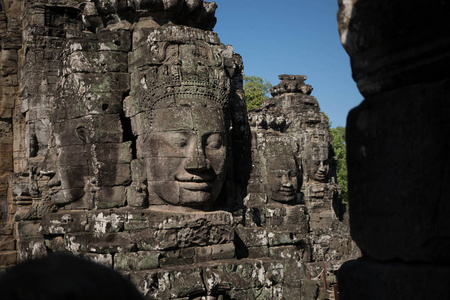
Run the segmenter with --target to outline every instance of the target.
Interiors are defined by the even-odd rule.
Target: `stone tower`
[[[353,246],[344,225],[339,204],[339,188],[335,181],[333,152],[325,119],[303,76],[280,75],[281,83],[272,92],[274,97],[248,121],[242,86],[243,59],[230,47],[223,45],[214,31],[216,4],[202,1],[113,1],[24,1],[20,4],[1,0],[3,32],[2,38],[1,127],[0,210],[2,245],[0,256],[5,264],[60,252],[69,252],[111,267],[131,280],[148,299],[293,299],[301,295],[305,299],[317,299],[319,284],[308,277],[319,277],[322,262],[327,261],[327,269],[333,270],[351,255]]]

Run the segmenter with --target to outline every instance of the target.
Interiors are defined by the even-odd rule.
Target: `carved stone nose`
[[[292,185],[291,181],[290,181],[288,176],[287,175],[283,175],[282,178],[282,185],[286,187],[291,187]]]
[[[47,186],[51,188],[51,187],[60,186],[61,186],[61,182],[58,172],[56,172],[52,178],[48,181]]]
[[[187,157],[185,161],[184,168],[187,170],[203,170],[208,169],[209,165],[205,156],[205,153],[201,143],[195,139],[191,139],[191,144],[188,150]]]
[[[324,172],[325,171],[325,167],[322,161],[319,166],[319,171]]]

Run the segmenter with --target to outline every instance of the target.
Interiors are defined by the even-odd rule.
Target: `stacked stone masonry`
[[[321,282],[324,276],[333,283],[334,273],[344,261],[358,256],[358,250],[350,238],[335,172],[336,164],[326,118],[311,93],[312,87],[304,83],[306,76],[280,75],[281,83],[273,88],[272,95],[261,108],[247,113],[242,86],[243,62],[231,46],[222,44],[214,31],[216,4],[200,1],[91,1],[59,0],[23,1],[1,0],[1,11],[0,190],[0,265],[5,270],[17,262],[59,252],[69,252],[108,266],[129,278],[148,299],[326,299],[328,295]]]

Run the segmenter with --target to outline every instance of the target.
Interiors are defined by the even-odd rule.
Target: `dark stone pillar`
[[[448,181],[450,174],[450,162],[447,155],[450,144],[450,38],[448,31],[450,24],[450,2],[437,0],[424,2],[400,0],[396,1],[340,0],[338,19],[341,40],[351,59],[353,77],[365,99],[359,106],[351,111],[347,120],[347,135],[351,234],[364,254],[363,259],[347,263],[342,267],[339,275],[341,299],[398,299],[449,298],[450,292],[442,282],[450,280],[450,217],[450,185]],[[417,282],[433,273],[439,280],[427,280],[427,289]]]

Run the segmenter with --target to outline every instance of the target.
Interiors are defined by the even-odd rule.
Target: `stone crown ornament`
[[[206,107],[211,105],[223,108],[227,107],[229,102],[229,85],[219,83],[219,80],[210,81],[197,79],[196,76],[186,76],[188,77],[183,79],[179,77],[172,78],[168,81],[159,81],[152,83],[152,86],[142,92],[142,98],[139,102],[139,111],[146,111],[156,109],[161,107],[179,106],[178,99],[189,100],[199,100],[198,106],[202,106]]]
[[[135,50],[131,53],[130,61],[133,71],[130,97],[127,101],[127,114],[131,117],[142,112],[152,111],[156,109],[187,106],[196,107],[202,107],[219,108],[224,111],[228,109],[231,90],[231,81],[225,65],[226,59],[230,60],[231,54],[227,47],[219,43],[216,35],[185,26],[165,25],[161,27],[145,29],[139,32],[134,40]]]

